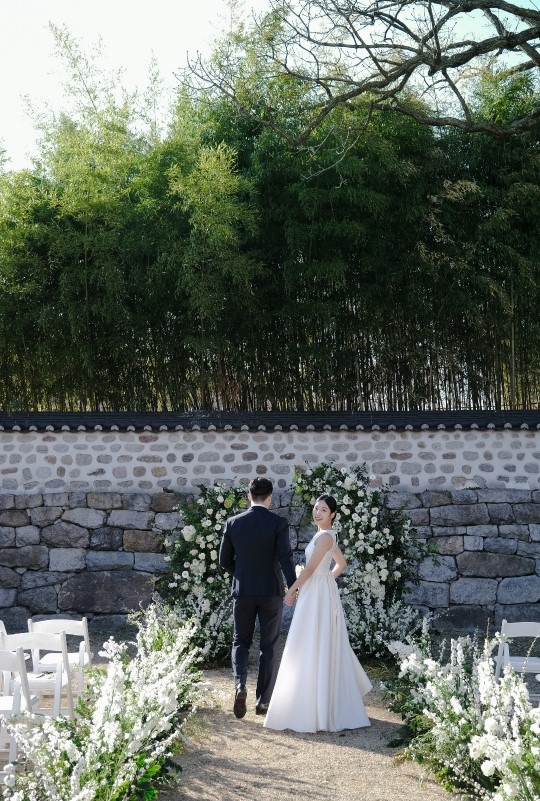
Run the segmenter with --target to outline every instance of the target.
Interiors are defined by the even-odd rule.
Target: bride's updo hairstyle
[[[327,493],[324,493],[318,497],[315,502],[316,503],[320,501],[324,502],[328,507],[330,511],[331,515],[332,523],[337,511],[337,502],[335,498]]]

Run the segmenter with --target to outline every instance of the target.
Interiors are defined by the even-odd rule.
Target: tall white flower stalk
[[[348,569],[343,577],[342,598],[351,644],[356,651],[377,656],[387,654],[386,643],[392,640],[406,639],[421,625],[417,613],[400,599],[407,581],[415,580],[418,562],[429,552],[426,543],[417,539],[408,519],[402,512],[388,508],[387,492],[370,488],[366,467],[338,468],[330,463],[323,463],[315,468],[297,471],[294,482],[294,503],[306,507],[305,522],[311,522],[311,508],[318,496],[326,492],[336,499],[338,506],[334,527],[339,532],[339,543],[348,563]]]
[[[408,755],[427,764],[449,788],[466,790],[468,797],[494,801],[538,801],[540,794],[540,709],[532,707],[527,688],[521,677],[508,666],[499,681],[495,679],[492,653],[499,640],[486,641],[482,650],[472,637],[451,640],[448,660],[434,659],[424,648],[416,648],[397,643],[390,645],[400,660],[399,678],[385,688],[392,710],[401,711],[414,736],[407,749]]]
[[[181,734],[184,723],[192,709],[199,683],[199,674],[193,669],[198,654],[191,646],[192,629],[181,624],[173,614],[154,604],[140,618],[134,658],[129,659],[127,646],[111,639],[104,645],[104,653],[110,659],[106,672],[95,671],[90,683],[89,696],[82,704],[80,716],[74,721],[47,719],[43,722],[32,716],[11,728],[28,760],[28,770],[9,780],[5,792],[9,801],[119,801],[129,797],[137,786],[148,784],[152,776],[159,772]]]
[[[492,797],[494,801],[538,801],[540,797],[540,708],[531,706],[528,690],[522,679],[510,667],[506,668],[500,682],[496,682],[486,660],[478,667],[480,703],[484,712],[478,733],[471,738],[469,752],[472,758],[480,763],[482,773],[487,776],[493,776],[499,783]]]

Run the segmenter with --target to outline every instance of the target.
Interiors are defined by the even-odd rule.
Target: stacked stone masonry
[[[91,492],[24,495],[0,495],[0,616],[9,630],[25,630],[28,616],[57,614],[88,616],[99,629],[108,630],[124,624],[128,613],[137,610],[151,599],[156,576],[169,570],[164,547],[164,531],[178,529],[182,520],[175,510],[178,501],[173,495],[162,493],[154,495]]]
[[[390,504],[397,508],[403,507],[420,537],[433,540],[438,555],[427,559],[419,566],[418,583],[410,588],[406,598],[410,604],[434,614],[434,627],[443,630],[487,630],[488,625],[499,629],[503,618],[511,621],[540,620],[540,490],[480,490],[428,491],[417,494],[391,493]]]
[[[540,488],[540,430],[479,428],[448,430],[343,430],[309,431],[213,430],[211,425],[205,430],[178,431],[170,430],[0,431],[0,491],[18,493],[88,492],[155,493],[165,489],[185,493],[195,492],[198,485],[218,482],[247,482],[252,475],[263,475],[271,478],[280,491],[291,485],[296,467],[307,464],[314,466],[324,460],[348,466],[365,463],[376,484],[386,484],[400,491],[416,492],[435,489],[496,488]]]
[[[30,615],[88,615],[94,628],[109,629],[125,622],[127,613],[150,601],[155,577],[168,571],[164,545],[164,531],[180,529],[182,520],[177,508],[179,497],[172,493],[77,492],[0,495],[0,617],[10,630],[23,630]],[[418,493],[390,492],[389,501],[394,508],[404,508],[419,536],[435,540],[439,556],[425,560],[419,567],[419,583],[410,587],[407,598],[412,605],[435,614],[435,626],[440,629],[485,630],[488,623],[499,628],[501,620],[540,620],[540,490],[495,489],[427,490]],[[274,494],[274,510],[289,518],[291,542],[297,563],[303,561],[303,551],[311,533],[298,528],[298,510],[289,510],[291,494],[289,489]]]

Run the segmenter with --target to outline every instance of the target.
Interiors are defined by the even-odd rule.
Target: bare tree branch
[[[471,132],[482,131],[501,136],[516,134],[537,126],[540,118],[540,107],[525,111],[520,119],[509,121],[479,119],[469,100],[471,81],[490,65],[506,77],[519,74],[530,76],[532,90],[537,91],[540,74],[540,12],[526,0],[521,5],[500,0],[270,0],[270,13],[256,20],[253,27],[243,36],[223,42],[218,56],[206,62],[199,58],[190,64],[191,82],[199,92],[223,93],[237,104],[240,113],[246,113],[264,125],[278,130],[292,144],[305,145],[313,133],[337,108],[364,99],[367,106],[402,113],[428,126],[450,126]],[[282,75],[304,87],[305,102],[288,128],[255,108],[249,93]],[[420,104],[406,98],[430,97],[423,111]]]

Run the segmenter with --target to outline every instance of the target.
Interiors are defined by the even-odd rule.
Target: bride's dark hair
[[[323,501],[328,507],[331,513],[332,521],[337,511],[337,502],[335,498],[327,493],[323,493],[316,499],[315,504],[319,501]]]

